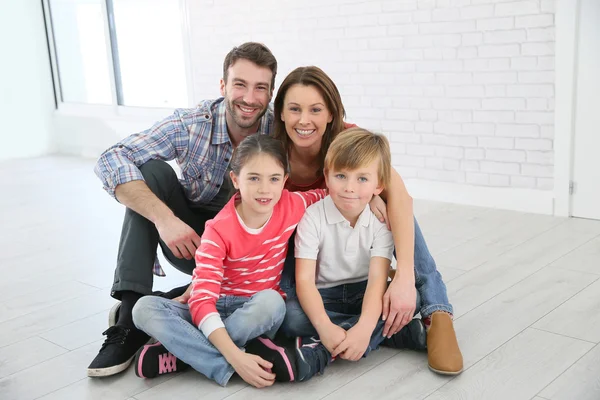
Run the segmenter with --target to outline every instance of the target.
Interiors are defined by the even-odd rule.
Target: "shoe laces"
[[[115,325],[116,326],[112,326],[102,333],[102,335],[106,335],[107,337],[102,345],[101,350],[112,344],[118,344],[123,345],[125,342],[130,331],[130,329]]]

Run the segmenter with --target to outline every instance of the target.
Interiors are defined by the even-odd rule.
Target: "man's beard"
[[[266,113],[268,107],[264,107],[260,104],[250,105],[244,102],[227,101],[226,106],[227,110],[232,117],[235,123],[241,128],[247,129],[255,125],[258,120]],[[237,107],[237,105],[241,105],[243,107],[253,108],[257,108],[261,109],[255,117],[251,119],[246,119],[241,116]]]

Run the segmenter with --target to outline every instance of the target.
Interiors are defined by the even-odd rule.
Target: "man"
[[[110,295],[122,301],[116,325],[103,332],[107,337],[98,354],[88,368],[88,375],[94,377],[114,375],[127,368],[136,352],[148,340],[148,336],[133,325],[131,311],[136,301],[142,296],[152,293],[153,269],[160,274],[161,270],[156,258],[156,251],[159,244],[170,263],[183,272],[191,274],[195,266],[194,257],[206,221],[213,218],[228,200],[231,188],[226,172],[233,150],[246,137],[255,133],[270,134],[273,115],[269,105],[272,98],[277,67],[276,59],[267,47],[258,43],[245,43],[229,51],[224,61],[223,76],[220,82],[221,99],[203,101],[197,108],[179,110],[150,129],[127,138],[102,153],[95,169],[106,191],[127,207],[122,230],[114,282]],[[176,159],[183,172],[180,182],[174,171],[165,161]]]

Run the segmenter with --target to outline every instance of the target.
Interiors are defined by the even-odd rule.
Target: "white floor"
[[[455,378],[440,377],[427,370],[425,354],[382,349],[356,364],[337,360],[324,375],[303,384],[278,384],[262,391],[249,387],[237,377],[224,389],[193,371],[147,380],[137,379],[132,370],[108,379],[87,379],[86,368],[102,344],[102,332],[107,326],[107,311],[114,302],[109,296],[123,208],[105,194],[93,173],[93,161],[56,157],[0,163],[0,244],[0,400],[13,399],[207,399],[345,399],[536,399],[567,400],[600,399],[600,221],[570,219],[421,201],[416,201],[416,214],[446,282],[455,311],[455,325],[465,361],[465,373]],[[156,288],[168,288],[186,281],[186,277],[167,267],[168,278],[157,279]]]

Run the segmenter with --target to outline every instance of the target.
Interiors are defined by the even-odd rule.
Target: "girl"
[[[156,339],[158,343],[144,346],[136,355],[135,370],[138,376],[147,378],[179,370],[187,364],[224,387],[235,371],[248,383],[258,388],[272,385],[276,376],[282,380],[294,380],[294,372],[288,362],[276,363],[285,367],[281,370],[271,371],[273,364],[258,356],[242,351],[247,342],[262,335],[272,339],[285,317],[284,293],[279,284],[287,249],[288,240],[309,205],[325,197],[326,191],[321,189],[293,193],[283,189],[288,175],[287,155],[280,141],[265,135],[252,135],[242,141],[236,149],[231,165],[230,177],[237,192],[216,217],[208,222],[195,256],[196,263],[192,283],[183,297],[188,299],[187,304],[150,295],[139,300],[133,310],[133,320],[137,327]],[[274,349],[273,356],[285,357],[285,349]]]

